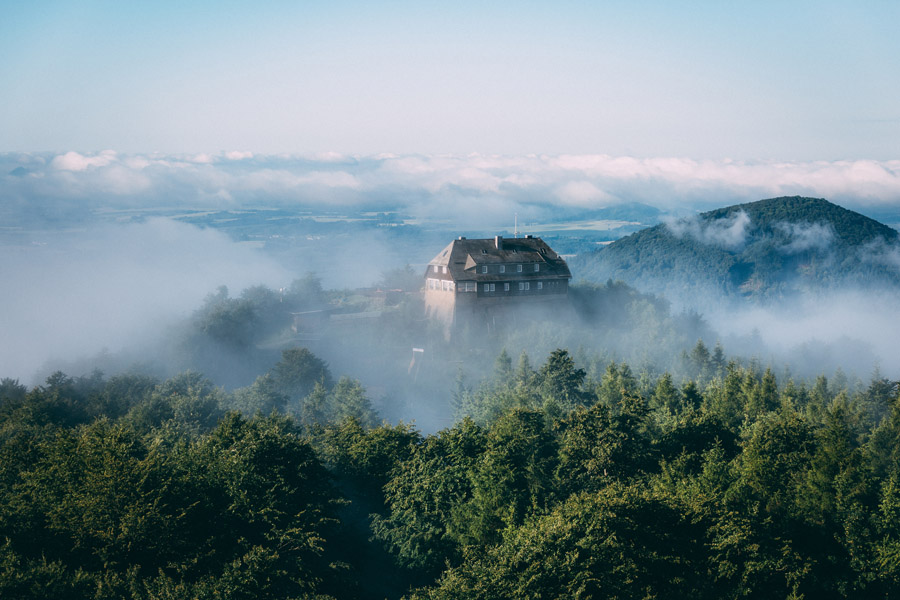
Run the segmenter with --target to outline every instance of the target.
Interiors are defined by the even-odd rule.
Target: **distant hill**
[[[572,258],[570,266],[575,277],[594,281],[621,280],[644,291],[660,293],[679,303],[685,303],[699,293],[761,301],[776,300],[800,293],[816,292],[848,285],[858,287],[900,287],[900,242],[897,231],[879,222],[821,199],[798,197],[780,197],[718,209],[685,219],[675,220],[639,231],[593,252]]]

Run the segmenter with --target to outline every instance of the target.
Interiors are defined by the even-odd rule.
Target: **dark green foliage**
[[[516,409],[503,414],[489,429],[484,452],[474,467],[472,475],[472,498],[462,510],[462,518],[456,519],[459,537],[464,544],[484,544],[496,541],[502,529],[521,524],[526,516],[548,507],[555,495],[553,476],[557,460],[556,442],[548,428],[541,412],[522,409]]]
[[[580,490],[596,490],[606,484],[611,470],[613,475],[617,474],[618,466],[617,446],[609,408],[602,404],[597,404],[589,409],[581,408],[572,412],[564,419],[558,422],[556,427],[560,445],[559,454],[559,473],[556,477],[569,488],[569,492]]]
[[[360,382],[345,376],[341,378],[333,388],[328,390],[322,381],[317,382],[308,396],[291,405],[289,412],[299,419],[308,430],[323,425],[351,420],[366,430],[374,427],[378,418]]]
[[[668,415],[673,415],[677,413],[683,405],[681,393],[674,384],[672,375],[668,373],[664,373],[658,381],[650,401],[651,408],[662,412]]]
[[[253,415],[259,413],[266,415],[275,412],[284,413],[289,399],[280,389],[273,376],[267,373],[258,377],[250,387],[238,389],[234,392],[229,403],[229,408],[239,411],[246,415]]]
[[[717,417],[706,412],[694,409],[688,409],[669,422],[665,430],[657,439],[655,449],[661,460],[670,461],[680,460],[683,468],[690,468],[692,473],[701,468],[706,453],[715,448],[722,452],[724,458],[731,459],[738,453],[737,435],[731,430]]]
[[[353,419],[359,422],[363,427],[370,428],[375,425],[376,418],[370,402],[366,396],[365,390],[358,381],[345,376],[340,379],[332,391],[331,409],[326,415],[326,421],[342,421],[346,419]]]
[[[385,487],[386,501],[389,511],[385,517],[377,516],[373,527],[376,537],[384,543],[404,567],[424,571],[434,579],[447,564],[458,564],[469,527],[467,523],[467,509],[473,498],[473,476],[476,471],[479,457],[485,452],[487,443],[485,432],[467,418],[455,426],[426,438],[409,459],[398,464],[389,483]]]
[[[892,597],[900,592],[900,480],[897,475],[892,475],[882,486],[881,500],[876,517],[876,529],[878,536],[874,551],[874,570],[886,597]]]
[[[568,412],[577,406],[584,405],[585,395],[582,391],[582,387],[586,374],[584,370],[575,367],[574,361],[566,350],[558,349],[551,353],[546,362],[537,374],[540,389],[544,400],[544,404],[549,414],[556,415]]]
[[[130,409],[125,418],[141,430],[149,430],[168,424],[182,432],[197,435],[214,427],[223,413],[221,408],[224,392],[214,386],[210,380],[195,372],[185,372],[155,386],[152,391]]]
[[[770,368],[721,359],[695,344],[700,381],[643,367],[637,380],[629,365],[556,349],[536,372],[524,354],[516,369],[505,351],[496,359],[492,375],[472,391],[461,385],[462,407],[479,408],[479,416],[426,436],[408,424],[378,424],[359,381],[343,377],[331,388],[320,378],[307,396],[287,401],[272,373],[231,394],[191,371],[161,382],[137,375],[70,377],[58,372],[30,391],[7,379],[0,387],[0,595],[4,598],[400,598],[732,598],[891,598],[900,593],[900,405],[895,384],[876,374],[868,387],[835,386],[823,376],[812,382],[778,382]],[[297,364],[317,364],[305,352]],[[253,418],[224,410],[239,406]]]
[[[117,419],[127,413],[130,408],[147,400],[159,382],[154,378],[146,375],[130,374],[124,374],[112,377],[107,380],[102,392],[96,398],[97,406],[95,410],[95,415],[102,415]]]
[[[27,392],[27,387],[20,384],[18,380],[14,380],[10,378],[2,378],[0,381],[0,406],[7,404],[12,404],[19,403],[24,400]]]
[[[632,395],[637,393],[637,383],[634,378],[629,366],[626,364],[619,365],[612,361],[607,367],[605,372],[602,377],[600,386],[597,392],[599,401],[614,410],[618,410],[627,395]]]
[[[890,411],[875,428],[870,439],[868,450],[873,469],[880,477],[887,477],[900,474],[900,398],[893,396],[890,406]],[[868,399],[869,393],[867,392],[864,406],[871,408],[873,403]]]
[[[337,423],[332,423],[313,430],[314,444],[325,463],[359,491],[367,495],[378,509],[383,502],[382,489],[387,482],[393,469],[412,455],[415,447],[422,440],[420,435],[413,427],[401,423],[395,426],[385,424],[368,430],[358,419],[350,416]]]
[[[327,387],[332,386],[331,374],[326,363],[311,352],[306,348],[292,348],[283,351],[281,360],[272,368],[271,372],[278,390],[292,400],[296,400],[302,398],[311,392],[316,383],[321,382]]]
[[[252,301],[248,299],[236,299],[228,297],[228,290],[223,285],[217,292],[207,298],[204,307],[199,310],[195,316],[197,329],[214,341],[227,347],[238,349],[243,348],[250,344],[254,337],[258,316],[254,310]]]
[[[311,448],[296,435],[288,421],[275,419],[245,420],[231,412],[210,433],[194,441],[181,441],[170,447],[155,436],[142,435],[134,426],[101,420],[73,429],[62,429],[37,444],[34,463],[22,466],[12,486],[4,488],[0,511],[0,527],[5,541],[0,553],[0,593],[5,597],[123,598],[152,596],[165,590],[165,597],[279,598],[326,592],[335,587],[337,574],[328,559],[325,541],[333,524],[335,497],[326,473]]]
[[[760,508],[767,511],[788,510],[797,499],[797,488],[799,480],[810,466],[814,441],[812,429],[797,414],[785,412],[766,416],[752,425],[744,442],[741,457],[741,477],[753,499],[760,504]]]
[[[615,485],[596,493],[575,495],[546,515],[535,517],[516,529],[507,531],[501,544],[484,549],[473,550],[461,566],[448,570],[434,588],[418,592],[413,598],[447,599],[540,598],[711,598],[709,568],[703,545],[704,527],[693,518],[688,508],[673,498],[631,487]]]

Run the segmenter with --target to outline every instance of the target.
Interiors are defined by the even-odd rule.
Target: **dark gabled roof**
[[[438,254],[430,263],[426,276],[434,276],[432,265],[447,266],[447,278],[457,281],[488,281],[526,279],[571,278],[571,274],[565,261],[540,238],[527,237],[523,238],[458,239],[453,241]],[[496,267],[502,264],[507,265],[523,264],[524,268],[521,273],[512,268],[500,275]],[[540,270],[535,272],[529,267],[536,263],[541,264]],[[483,265],[489,266],[489,273],[485,274],[480,272]],[[438,275],[443,275],[442,270]]]

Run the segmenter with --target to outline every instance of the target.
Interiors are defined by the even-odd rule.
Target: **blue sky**
[[[116,150],[127,153],[181,153],[247,150],[257,153],[442,154],[607,154],[615,156],[794,161],[874,159],[883,161],[900,158],[900,3],[896,2],[402,2],[44,2],[0,3],[0,152]]]

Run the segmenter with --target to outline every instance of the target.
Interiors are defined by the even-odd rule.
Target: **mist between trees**
[[[234,296],[221,287],[156,349],[84,360],[30,388],[8,378],[0,382],[0,596],[16,598],[545,598],[549,597],[788,598],[892,597],[900,592],[900,404],[897,385],[876,370],[863,379],[851,371],[807,374],[759,356],[731,354],[699,314],[673,313],[665,301],[618,283],[572,286],[572,310],[549,315],[529,311],[459,327],[448,340],[442,325],[423,319],[418,275],[410,268],[387,272],[377,290],[325,290],[312,274],[279,291],[257,286]]]

